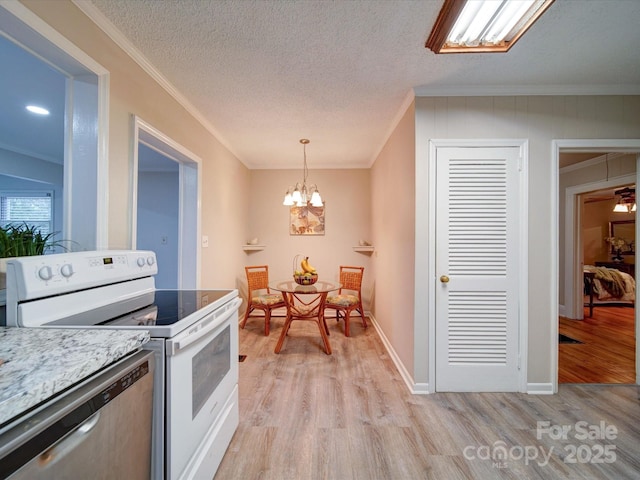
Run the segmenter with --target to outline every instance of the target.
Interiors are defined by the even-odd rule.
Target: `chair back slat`
[[[364,267],[344,266],[340,266],[340,282],[342,285],[341,291],[343,289],[351,290],[360,291],[362,282],[363,276]]]
[[[268,266],[266,265],[261,265],[259,266],[251,266],[245,267],[246,274],[248,285],[249,297],[251,297],[253,291],[257,290],[266,289],[268,292],[268,281],[269,283]]]
[[[257,265],[255,266],[246,266],[245,270],[247,281],[248,291],[247,308],[244,315],[244,318],[240,324],[240,328],[244,328],[253,311],[258,310],[264,312],[265,336],[269,336],[270,327],[271,311],[285,306],[285,301],[280,293],[272,295],[268,286],[269,278],[267,265]],[[266,290],[267,296],[261,292],[254,296],[253,291]]]
[[[325,308],[335,310],[336,314],[336,321],[344,317],[344,330],[345,336],[350,337],[350,318],[352,311],[358,312],[362,319],[363,327],[367,329],[367,323],[362,302],[361,286],[363,278],[364,267],[340,265],[339,275],[341,286],[337,296],[329,296]],[[350,291],[348,295],[343,295],[344,290]]]

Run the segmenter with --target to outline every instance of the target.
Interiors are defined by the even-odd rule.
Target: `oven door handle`
[[[188,335],[183,339],[171,343],[167,349],[168,355],[174,355],[207,335],[219,327],[225,320],[236,312],[242,303],[242,299],[239,298],[234,300],[227,305],[221,308],[219,312],[213,312],[214,318],[209,324],[198,330]]]

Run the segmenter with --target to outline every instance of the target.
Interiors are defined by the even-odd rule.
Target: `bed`
[[[633,307],[635,303],[635,279],[629,274],[614,268],[600,266],[584,265],[584,282],[585,306],[589,306],[589,316],[592,316],[594,306],[628,306]]]

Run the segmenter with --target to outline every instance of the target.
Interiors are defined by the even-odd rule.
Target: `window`
[[[0,226],[4,227],[11,224],[22,224],[26,223],[30,226],[37,227],[42,235],[47,235],[53,231],[53,192],[49,191],[2,191],[0,194]]]

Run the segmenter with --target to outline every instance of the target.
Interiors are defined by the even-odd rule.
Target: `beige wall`
[[[25,0],[23,4],[110,72],[109,123],[109,205],[108,238],[110,248],[129,248],[130,228],[128,214],[132,207],[130,192],[130,172],[131,114],[136,115],[202,159],[202,182],[201,215],[202,234],[209,236],[209,248],[202,248],[201,283],[202,288],[227,288],[232,287],[245,258],[240,246],[247,235],[249,172],[231,153],[184,108],[147,74],[102,31],[68,0]]]
[[[289,207],[281,205],[288,186],[302,181],[302,156],[301,168],[294,170],[252,170],[250,183],[251,203],[247,236],[242,243],[256,236],[265,247],[263,251],[244,253],[244,265],[269,265],[271,280],[290,279],[293,272],[293,258],[298,254],[308,256],[311,263],[318,271],[319,277],[338,281],[339,265],[364,266],[363,297],[365,310],[370,310],[375,276],[372,270],[372,255],[356,252],[352,249],[362,239],[372,242],[371,219],[371,188],[370,173],[369,169],[320,170],[312,168],[314,158],[308,157],[309,169],[307,184],[317,184],[325,205],[325,235],[311,236],[294,236],[289,234]],[[241,294],[246,295],[246,281],[243,271],[238,279],[242,284]]]
[[[376,254],[374,258],[375,282],[373,312],[376,320],[410,376],[414,374],[414,319],[423,313],[414,313],[415,231],[414,224],[416,215],[415,206],[415,110],[413,102],[401,119],[380,153],[372,169],[372,190],[373,238],[376,245]]]
[[[529,140],[529,252],[528,275],[529,286],[528,305],[528,383],[550,384],[557,373],[551,371],[551,323],[551,306],[558,300],[551,297],[550,280],[553,270],[553,258],[549,255],[555,241],[549,234],[553,227],[554,213],[551,209],[553,182],[551,143],[554,139],[640,139],[640,96],[523,96],[516,97],[425,97],[416,99],[416,136],[417,162],[428,162],[428,143],[430,139],[496,139],[513,138]],[[428,364],[428,351],[416,349],[416,363]],[[416,316],[416,322],[426,322],[426,317]],[[426,297],[429,293],[419,286],[419,290]],[[418,216],[416,222],[428,221]],[[429,381],[420,376],[417,381]]]

